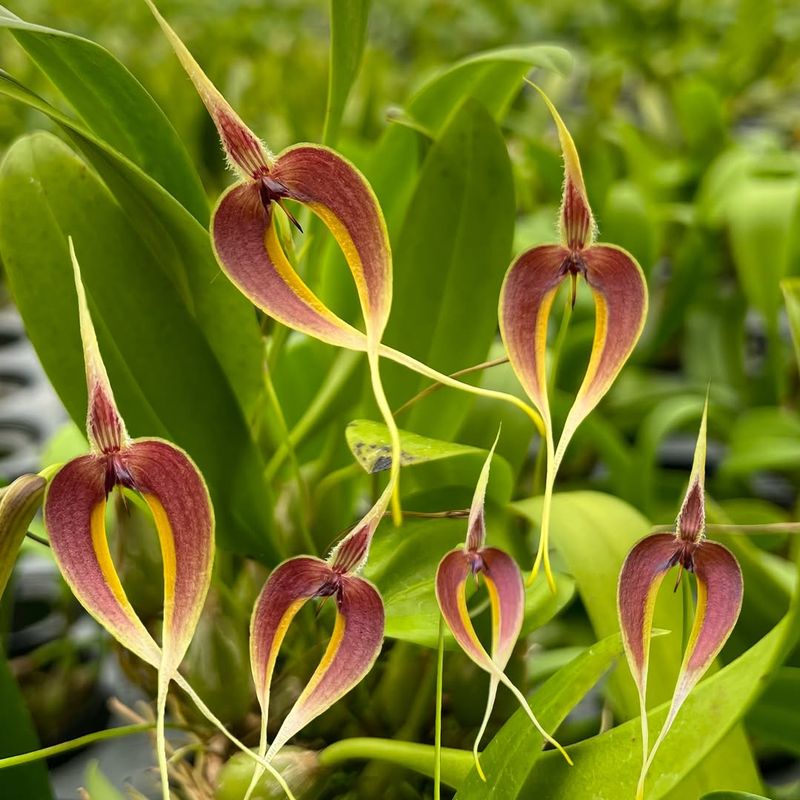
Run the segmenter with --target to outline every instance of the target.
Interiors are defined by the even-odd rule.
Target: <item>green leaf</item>
[[[456,113],[428,154],[402,229],[395,243],[394,307],[404,313],[392,315],[384,340],[446,374],[485,360],[497,329],[497,295],[511,256],[515,205],[513,181],[506,145],[494,120],[477,101],[469,100]],[[473,402],[470,395],[442,390],[415,404],[403,421],[406,428],[448,439],[454,436]],[[402,403],[430,383],[395,365],[385,366],[385,384],[390,397]]]
[[[743,715],[761,690],[776,661],[785,655],[787,635],[797,638],[790,625],[795,620],[787,618],[736,661],[700,683],[690,695],[656,757],[647,783],[646,796],[648,800],[658,800],[665,797],[683,798],[700,796],[705,792],[725,784],[746,790],[760,788],[758,778],[743,782],[736,760],[730,759],[721,764],[717,774],[707,776],[707,785],[699,790],[684,791],[678,787],[683,777],[725,750],[726,735]],[[591,797],[595,800],[613,800],[634,796],[641,758],[640,721],[634,718],[608,732],[568,748],[576,767],[567,767],[558,753],[546,752],[540,758],[532,780],[525,786],[529,797],[545,796],[558,800]],[[648,714],[650,730],[659,730],[669,708],[666,703]]]
[[[747,720],[748,729],[758,739],[769,745],[791,753],[800,757],[800,708],[790,699],[800,697],[800,667],[781,667],[770,681],[764,693],[748,713]]]
[[[533,728],[527,715],[520,708],[495,736],[481,756],[481,764],[488,780],[484,784],[474,768],[459,787],[457,800],[511,800],[530,797],[524,792],[526,783],[542,751],[543,739],[538,731]],[[621,635],[614,634],[593,645],[550,678],[532,698],[532,706],[539,721],[547,731],[554,733],[567,715],[581,700],[623,651]]]
[[[796,358],[800,368],[800,278],[788,278],[781,281],[781,290],[782,290]]]
[[[335,145],[349,92],[358,73],[363,55],[366,39],[366,30],[371,0],[330,0],[331,32],[330,67],[328,93],[323,139],[324,144]]]
[[[85,773],[85,787],[91,800],[124,800],[124,796],[118,791],[100,769],[99,762],[93,760],[87,767]]]
[[[793,412],[787,409],[770,407],[751,409],[746,411],[738,417],[730,433],[729,447],[722,465],[722,470],[726,475],[747,476],[756,471],[768,469],[794,471],[800,463],[800,418]]]
[[[722,791],[718,792],[713,792],[705,795],[699,800],[770,800],[762,795],[758,795],[746,792],[730,791]]]
[[[173,286],[128,224],[128,219],[93,173],[63,143],[46,133],[24,138],[11,147],[0,169],[0,202],[5,210],[0,221],[0,249],[14,296],[30,337],[51,380],[76,424],[84,425],[86,404],[83,358],[78,331],[76,303],[65,237],[73,236],[103,354],[123,414],[133,435],[163,436],[185,448],[196,461],[208,482],[216,510],[218,540],[223,546],[274,561],[277,555],[269,538],[270,520],[265,501],[262,460],[252,441],[236,399],[200,328],[186,309]]]
[[[76,35],[26,22],[0,5],[0,26],[8,29],[37,65],[78,113],[87,126],[102,140],[136,164],[169,192],[204,226],[208,224],[209,210],[207,197],[186,150],[164,113],[138,81],[115,57],[99,44]]]
[[[0,707],[3,711],[3,723],[0,727],[0,757],[15,755],[37,749],[39,745],[33,725],[17,684],[4,655],[0,653]],[[7,798],[31,798],[37,800],[48,800],[53,797],[47,775],[46,762],[40,761],[11,768],[0,770],[0,796]]]
[[[430,438],[400,430],[402,468],[427,466],[427,468],[405,473],[401,485],[408,489],[430,490],[444,486],[456,486],[467,487],[470,499],[488,450]],[[348,445],[354,457],[366,472],[371,474],[390,469],[391,463],[391,445],[385,424],[366,420],[355,420],[347,425],[345,432]],[[508,463],[501,456],[494,456],[486,494],[500,504],[507,503],[511,496],[513,477]]]
[[[650,531],[650,523],[638,511],[616,498],[594,492],[557,493],[552,500],[551,541],[575,581],[596,636],[601,639],[618,631],[616,600],[617,580],[622,563],[632,545]],[[682,593],[660,592],[654,619],[654,627],[673,632],[670,636],[659,637],[652,642],[648,687],[648,699],[651,706],[665,702],[671,698],[682,657],[681,631],[683,624]],[[720,776],[734,776],[742,788],[757,788],[758,776],[747,742],[741,730],[737,728],[728,740],[717,747],[677,789],[671,800],[681,800],[718,786]],[[616,670],[610,680],[611,695],[619,715],[625,719],[638,716],[638,693],[627,669]],[[541,497],[512,504],[511,508],[531,520],[538,522],[541,510]],[[632,796],[639,770],[640,749],[628,741],[627,766],[631,770]],[[590,792],[576,792],[563,798],[595,796]],[[653,722],[651,729],[658,730],[661,724]],[[667,742],[679,739],[673,732]]]
[[[248,416],[255,406],[261,384],[260,374],[262,354],[260,337],[252,305],[221,275],[211,248],[208,233],[171,195],[133,163],[97,137],[82,124],[64,115],[0,70],[0,92],[47,115],[65,130],[99,174],[125,212],[130,223],[149,248],[150,256],[172,282],[186,306],[199,321],[205,334]]]
[[[376,534],[371,550],[370,559],[365,569],[365,576],[376,583],[383,597],[386,614],[386,636],[416,643],[431,648],[437,648],[439,611],[435,595],[434,580],[437,567],[444,554],[463,543],[466,535],[466,520],[428,519],[407,522],[399,529],[383,526]],[[567,575],[559,575],[558,593],[554,596],[542,582],[527,590],[523,634],[539,628],[563,609],[573,596],[575,586]],[[502,537],[497,535],[501,527],[490,517],[489,528],[489,543],[503,547]],[[446,646],[451,649],[458,649],[448,629],[445,633]],[[481,616],[487,619],[488,609]]]

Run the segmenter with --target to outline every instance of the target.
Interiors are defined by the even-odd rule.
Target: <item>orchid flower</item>
[[[490,675],[489,692],[484,716],[473,747],[476,768],[482,780],[486,780],[479,759],[479,745],[488,724],[499,684],[503,683],[515,696],[543,738],[557,748],[571,765],[571,760],[559,743],[543,729],[520,690],[514,685],[504,672],[520,633],[524,617],[525,595],[522,577],[516,562],[507,554],[498,548],[486,547],[485,498],[492,457],[497,443],[496,439],[483,466],[477,483],[469,513],[465,545],[446,554],[438,565],[435,583],[436,596],[442,616],[459,645],[472,660]],[[469,615],[466,598],[466,583],[471,574],[477,582],[481,575],[487,587],[492,613],[492,651],[490,655],[479,640]]]
[[[374,585],[357,574],[366,563],[373,535],[389,504],[392,487],[391,479],[379,499],[353,530],[338,543],[326,560],[310,556],[299,556],[283,562],[272,572],[255,603],[251,621],[250,651],[252,672],[262,713],[259,756],[269,762],[289,739],[358,684],[369,671],[377,658],[383,642],[385,614],[382,600]],[[271,683],[278,652],[291,621],[305,603],[314,598],[325,600],[331,597],[335,599],[336,617],[331,638],[318,666],[267,748],[267,728]],[[264,771],[260,766],[254,773],[245,800],[249,798]]]
[[[87,432],[91,452],[60,466],[47,487],[44,504],[44,519],[54,557],[71,590],[89,613],[128,649],[158,670],[157,745],[164,799],[169,799],[165,746],[164,717],[168,687],[188,647],[201,612],[210,582],[214,551],[214,517],[209,495],[201,474],[185,452],[164,440],[153,438],[130,439],[117,408],[92,323],[72,241],[70,251],[74,270],[88,391]],[[105,528],[107,495],[117,488],[135,491],[149,507],[159,537],[164,571],[164,614],[161,647],[157,645],[129,602],[111,558]]]
[[[151,0],[146,1],[213,119],[228,161],[238,180],[219,198],[212,215],[211,236],[216,257],[222,271],[253,304],[283,325],[336,346],[367,353],[374,395],[392,440],[393,512],[396,524],[400,522],[396,485],[400,466],[400,438],[381,384],[378,357],[385,356],[444,385],[512,403],[525,412],[542,431],[540,415],[526,403],[511,395],[467,384],[439,372],[380,342],[392,307],[392,256],[386,225],[378,200],[364,176],[348,161],[332,149],[318,144],[297,144],[274,156],[217,90]],[[275,222],[275,206],[281,207],[295,227],[301,228],[287,206],[288,200],[306,207],[324,223],[340,247],[355,282],[365,326],[364,332],[349,324],[329,309],[303,280],[284,253]]]
[[[618,611],[627,661],[639,692],[642,728],[643,764],[637,789],[636,800],[643,800],[645,778],[659,747],[667,735],[683,703],[716,657],[732,632],[740,612],[743,595],[743,578],[737,560],[727,548],[705,538],[705,480],[707,400],[699,432],[688,489],[677,519],[675,534],[655,533],[639,541],[629,553],[621,570],[618,587]],[[649,753],[646,694],[650,642],[656,598],[664,576],[676,565],[678,569],[677,587],[685,570],[694,574],[697,590],[697,606],[693,625],[668,713],[658,737]]]
[[[534,578],[542,564],[549,584],[554,589],[548,546],[550,513],[555,477],[566,449],[576,430],[609,389],[631,353],[643,329],[648,303],[647,289],[642,269],[630,254],[615,245],[595,243],[595,226],[574,142],[556,109],[544,93],[537,87],[556,123],[565,165],[565,179],[559,220],[561,243],[534,247],[521,254],[510,266],[501,289],[499,308],[500,330],[513,370],[544,421],[547,464],[539,546],[530,581]],[[556,447],[547,391],[546,347],[549,316],[558,290],[568,278],[572,283],[572,301],[574,305],[577,277],[582,276],[594,296],[595,308],[595,332],[592,352],[584,378],[565,421]]]

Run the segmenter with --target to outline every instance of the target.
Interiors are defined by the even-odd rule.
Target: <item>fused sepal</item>
[[[649,746],[646,706],[646,688],[655,603],[659,589],[666,574],[673,565],[672,558],[675,552],[675,536],[665,533],[645,537],[634,546],[624,561],[618,581],[617,600],[618,613],[624,648],[629,667],[638,691],[642,726],[643,762],[647,758]]]
[[[480,554],[468,552],[462,549],[453,550],[444,556],[437,569],[435,584],[437,601],[445,622],[463,651],[480,667],[499,683],[503,683],[514,695],[544,739],[554,745],[571,764],[570,758],[556,740],[542,728],[524,696],[505,674],[502,667],[486,651],[479,639],[470,618],[466,600],[466,581],[471,576],[483,572],[489,588],[493,619],[493,635],[499,636],[493,647],[501,658],[505,652],[506,663],[518,635],[524,610],[524,589],[521,574],[511,558],[495,548],[484,548]],[[489,573],[482,571],[486,564],[495,572],[488,578]]]
[[[262,709],[262,722],[259,752],[269,762],[287,741],[359,683],[372,667],[380,651],[384,629],[384,612],[382,600],[374,586],[363,578],[336,571],[326,561],[308,556],[300,556],[284,562],[272,572],[256,602],[251,621],[251,665],[258,698]],[[268,749],[266,736],[270,688],[278,650],[292,620],[301,607],[310,599],[332,597],[336,605],[336,619],[329,644],[317,668],[282,724]],[[255,773],[248,793],[248,798],[264,771],[260,767]]]

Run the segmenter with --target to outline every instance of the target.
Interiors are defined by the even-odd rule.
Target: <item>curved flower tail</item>
[[[47,480],[39,475],[26,474],[19,477],[0,491],[0,600],[2,598],[12,572],[18,551],[25,537],[30,523],[42,503]]]
[[[372,667],[380,651],[383,639],[384,623],[383,603],[376,589],[366,580],[335,569],[327,562],[313,557],[301,556],[284,562],[272,572],[256,602],[251,621],[250,653],[252,670],[262,714],[259,754],[269,762],[288,740],[358,684]],[[336,605],[336,620],[329,644],[318,666],[293,707],[283,722],[271,745],[267,749],[267,724],[271,683],[278,651],[292,619],[309,599],[334,597]],[[263,772],[261,767],[255,772],[246,796],[250,796]]]
[[[523,253],[510,266],[501,289],[498,313],[501,333],[513,370],[544,420],[547,461],[539,546],[529,582],[533,580],[543,565],[551,590],[555,588],[549,557],[549,531],[552,497],[556,476],[565,451],[579,425],[606,394],[635,347],[643,329],[649,301],[643,271],[633,257],[621,248],[606,244],[595,244],[595,226],[574,142],[557,110],[543,91],[534,85],[544,100],[557,127],[564,160],[565,176],[560,216],[561,244],[538,246]],[[574,304],[577,278],[583,276],[595,300],[595,333],[591,355],[583,381],[567,417],[557,445],[555,443],[547,393],[546,348],[549,318],[557,292],[568,277],[572,285],[572,300]]]
[[[98,347],[75,254],[72,249],[81,330],[86,362],[88,398],[87,431],[92,448],[91,454],[71,460],[56,472],[45,493],[44,518],[54,556],[71,590],[92,616],[126,647],[159,671],[157,740],[164,798],[169,797],[164,742],[164,715],[167,689],[192,638],[210,583],[214,549],[213,534],[213,510],[203,478],[187,454],[170,443],[157,439],[129,439],[114,400]],[[105,527],[106,496],[116,487],[138,493],[149,507],[161,545],[164,580],[164,618],[160,648],[131,607],[111,557]]]

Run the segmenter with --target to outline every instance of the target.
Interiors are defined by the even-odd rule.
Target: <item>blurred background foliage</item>
[[[797,519],[800,472],[800,383],[792,339],[793,315],[800,306],[800,291],[790,278],[800,275],[800,7],[794,0],[563,0],[553,3],[518,0],[374,0],[362,69],[348,104],[338,147],[374,177],[369,155],[390,127],[409,124],[407,100],[428,78],[460,59],[491,47],[549,42],[567,47],[575,61],[569,77],[534,72],[553,98],[577,143],[602,240],[625,246],[638,258],[648,278],[652,306],[643,339],[611,393],[578,433],[560,476],[559,489],[591,489],[615,494],[657,524],[673,520],[687,476],[705,389],[711,383],[709,486],[713,521],[746,523]],[[275,151],[296,141],[321,140],[328,78],[328,12],[322,0],[162,0],[160,8],[231,103]],[[198,167],[211,199],[228,183],[214,128],[143,2],[26,0],[23,7],[10,8],[34,22],[86,36],[104,45],[132,71],[165,110]],[[512,252],[552,239],[563,177],[556,137],[545,108],[532,91],[521,91],[500,123],[510,159],[517,208]],[[315,426],[297,452],[312,493],[308,517],[320,553],[349,522],[368,478],[359,478],[341,432],[348,421],[375,413],[349,391]],[[398,420],[417,432],[480,447],[489,445],[501,417],[506,427],[498,450],[512,468],[493,498],[497,504],[529,496],[538,484],[536,450],[524,420],[481,399],[435,417],[435,401],[423,414]],[[798,550],[791,536],[728,539],[742,562],[748,588],[742,620],[726,652],[726,659],[745,651],[777,621],[787,604],[792,580],[787,558]],[[286,348],[300,368],[275,368],[274,381],[290,428],[300,420],[320,389],[320,374],[345,386],[358,381],[354,360],[291,336]],[[799,746],[800,713],[786,717],[779,698],[797,690],[797,654],[747,719],[763,763],[775,763],[778,782]],[[578,602],[535,636],[547,656],[532,661],[534,682],[549,675],[595,637]],[[557,414],[564,413],[584,371],[595,323],[590,298],[582,291],[559,359]],[[453,661],[447,679],[454,700],[445,727],[446,743],[467,747],[476,709],[456,699],[484,682],[469,666]],[[57,93],[9,35],[2,36],[3,69],[59,105]],[[53,129],[43,116],[18,103],[0,102],[0,149],[31,129]],[[474,464],[457,483],[460,493],[423,493],[430,472],[405,478],[419,508],[465,505]],[[212,612],[222,618],[233,607],[243,619],[259,583],[250,570],[215,597]],[[212,623],[192,658],[222,675],[241,659],[242,648],[208,644]],[[274,506],[279,525],[292,533],[301,490],[287,478]],[[401,641],[391,649],[383,671],[409,681],[402,667],[413,646]],[[400,725],[407,711],[377,691],[379,712],[390,729]],[[497,536],[525,562],[529,555],[514,537],[516,520],[502,518]],[[486,372],[483,385],[520,392],[505,365]],[[345,312],[352,304],[352,289],[329,279],[322,290]],[[267,457],[279,450],[282,432],[272,419],[258,432]],[[574,722],[567,739],[579,739],[597,729],[600,708]],[[396,405],[407,399],[411,388],[387,368],[388,386]],[[335,710],[317,726],[323,738],[339,734],[344,712]],[[467,368],[454,341],[439,368]],[[394,548],[378,541],[373,569],[378,573]],[[252,697],[239,697],[231,718],[243,717]],[[373,766],[363,781],[379,778],[389,784],[392,775]],[[559,566],[574,575],[581,569],[562,552]],[[409,244],[395,253],[398,265],[415,257]],[[423,156],[432,150],[423,124],[418,145]],[[779,797],[800,797],[796,783],[775,792]],[[425,651],[421,668],[430,688],[432,669]],[[235,565],[222,560],[222,576],[236,574]],[[488,187],[483,200],[488,208],[497,200]],[[396,273],[396,292],[403,293],[403,274]],[[430,730],[421,722],[409,737]]]

